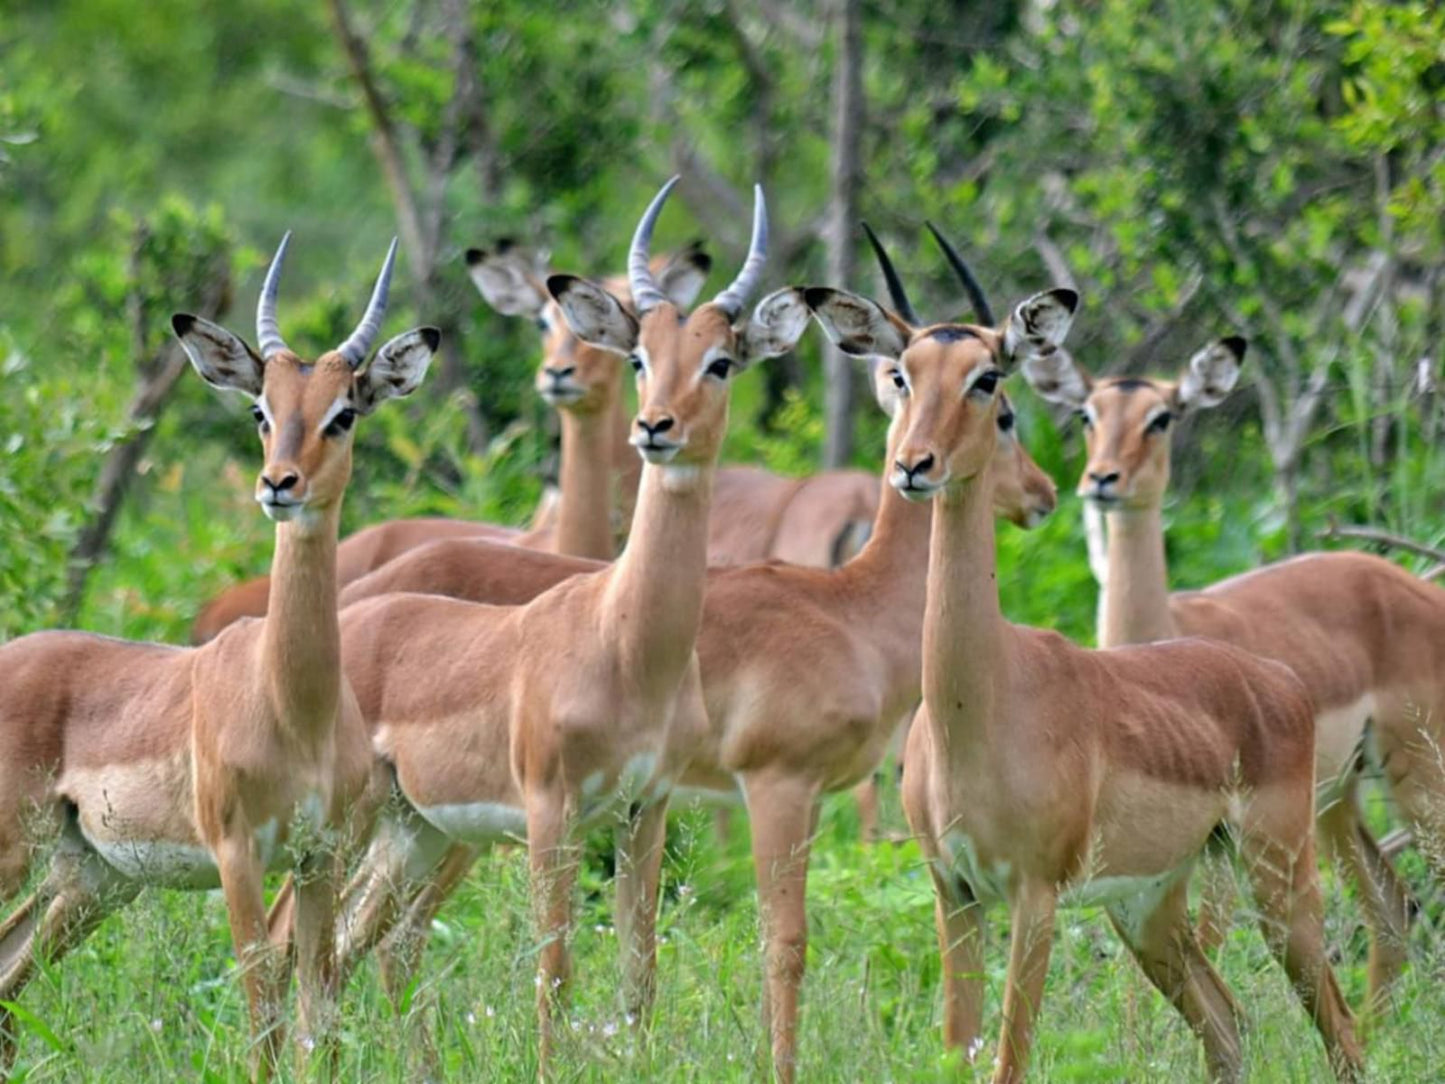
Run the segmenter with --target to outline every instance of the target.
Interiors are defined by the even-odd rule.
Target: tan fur
[[[1108,645],[1183,635],[1209,636],[1286,664],[1300,677],[1312,698],[1317,725],[1316,774],[1322,786],[1334,784],[1321,811],[1323,837],[1352,874],[1372,932],[1370,974],[1372,1001],[1382,998],[1406,962],[1405,939],[1411,905],[1409,895],[1361,821],[1354,792],[1364,725],[1372,718],[1388,781],[1406,814],[1425,837],[1438,830],[1445,803],[1445,779],[1438,750],[1445,727],[1445,593],[1379,557],[1350,553],[1315,553],[1279,562],[1194,592],[1168,593],[1161,508],[1170,474],[1169,432],[1146,432],[1146,420],[1162,411],[1181,411],[1180,384],[1151,380],[1093,382],[1084,405],[1093,420],[1086,434],[1089,458],[1079,492],[1093,495],[1097,476],[1115,474],[1116,501],[1103,505],[1108,525],[1107,578],[1102,600],[1100,643]]]
[[[336,599],[336,534],[342,496],[351,472],[351,436],[323,437],[318,428],[337,399],[352,395],[353,371],[338,354],[325,354],[313,366],[285,349],[265,363],[262,394],[274,424],[261,435],[266,458],[257,489],[294,475],[286,491],[301,507],[277,526],[267,618],[234,624],[203,648],[181,649],[71,632],[39,632],[0,647],[4,692],[0,699],[0,890],[7,899],[19,888],[31,853],[21,825],[31,808],[62,825],[63,839],[44,884],[0,929],[0,1000],[13,999],[35,971],[37,935],[50,959],[65,954],[109,911],[150,883],[223,888],[265,1070],[275,1062],[288,969],[285,958],[268,948],[261,882],[267,864],[307,870],[297,902],[297,952],[301,969],[300,1038],[326,1036],[331,996],[335,850],[365,826],[367,808],[381,795],[367,728],[341,672]],[[298,822],[308,834],[293,839]]]
[[[971,384],[978,374],[1011,365],[1020,334],[1058,302],[1043,294],[1017,309],[1002,334],[938,339],[929,328],[908,335],[892,362],[908,385],[895,422],[901,431],[894,483],[935,499],[924,630],[923,696],[905,753],[904,806],[930,860],[938,893],[939,933],[945,968],[945,1039],[969,1049],[981,1026],[981,900],[1008,899],[1015,918],[995,1081],[1018,1081],[1024,1072],[1042,994],[1057,904],[1099,897],[1145,971],[1203,1038],[1213,1077],[1234,1080],[1243,1069],[1233,1001],[1196,946],[1183,904],[1189,869],[1218,824],[1235,826],[1271,942],[1321,1031],[1338,1074],[1355,1077],[1361,1069],[1350,1016],[1325,959],[1319,891],[1313,861],[1313,736],[1308,697],[1288,668],[1223,645],[1197,640],[1090,653],[1054,634],[1013,626],[999,614],[989,485],[998,399]],[[1048,341],[1018,351],[1058,348]]]

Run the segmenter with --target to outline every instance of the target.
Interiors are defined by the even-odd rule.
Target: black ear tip
[[[496,245],[498,254],[505,254],[509,252],[518,245],[515,239],[510,237],[503,237],[498,239]]]
[[[804,301],[810,309],[816,310],[826,303],[835,293],[834,289],[823,287],[806,287],[802,290]]]
[[[440,330],[434,327],[428,326],[419,328],[419,332],[430,351],[434,353],[438,350],[442,337]]]
[[[171,324],[174,332],[178,337],[183,337],[193,328],[198,318],[188,313],[178,313],[171,316]]]
[[[691,261],[696,268],[705,273],[710,271],[714,262],[712,255],[700,248],[695,248],[691,254]]]
[[[1229,351],[1235,355],[1237,361],[1242,361],[1247,350],[1248,341],[1245,337],[1237,335],[1232,335],[1221,339],[1221,344],[1225,346]]]
[[[578,278],[568,274],[552,274],[547,277],[546,286],[549,293],[554,299],[560,301],[562,296]]]
[[[1067,288],[1057,288],[1051,292],[1055,299],[1061,304],[1072,314],[1076,312],[1080,298],[1077,291]]]
[[[474,266],[480,263],[485,259],[487,254],[484,250],[477,248],[468,248],[465,253],[465,262],[469,267]]]

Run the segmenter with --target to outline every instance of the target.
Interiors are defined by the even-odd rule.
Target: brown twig
[[[1424,557],[1433,561],[1440,565],[1445,565],[1445,551],[1392,533],[1368,526],[1333,524],[1318,534],[1323,539],[1350,538],[1373,542]],[[1439,570],[1432,569],[1430,574],[1432,575]]]

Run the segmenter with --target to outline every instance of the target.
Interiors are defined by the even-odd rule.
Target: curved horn
[[[679,176],[673,176],[656,194],[641,218],[634,234],[628,258],[628,270],[629,286],[636,311],[641,315],[667,299],[658,286],[650,270],[650,246],[653,230],[665,201],[679,180]]]
[[[996,326],[996,319],[980,285],[971,270],[956,251],[931,222],[926,222],[927,226],[950,264],[960,279],[970,299],[981,325],[991,327]]]
[[[359,323],[349,338],[336,349],[354,370],[364,362],[379,331],[388,304],[389,288],[398,241],[393,238],[373,290],[368,306]]]
[[[910,324],[916,327],[921,323],[907,296],[903,285],[885,249],[867,222],[863,221],[861,225],[872,247],[885,281],[890,298],[897,314]]]
[[[755,184],[753,224],[749,250],[743,267],[733,282],[714,299],[713,303],[734,318],[739,314],[748,296],[757,286],[767,254],[769,235],[768,220],[765,199],[761,185]]]
[[[276,306],[279,289],[280,274],[291,235],[289,229],[282,238],[274,255],[263,283],[258,301],[257,314],[257,328],[258,346],[262,360],[267,360],[280,351],[288,348],[280,333],[276,313]]]

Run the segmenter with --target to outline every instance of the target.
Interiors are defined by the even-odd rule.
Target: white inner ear
[[[1240,370],[1238,359],[1223,343],[1214,343],[1192,356],[1176,392],[1180,405],[1196,407],[1212,407],[1222,402],[1237,382]]]
[[[1026,381],[1045,399],[1079,408],[1087,398],[1090,390],[1088,382],[1072,357],[1064,349],[1057,349],[1047,354],[1034,354],[1025,358],[1022,364],[1022,371]]]

